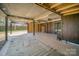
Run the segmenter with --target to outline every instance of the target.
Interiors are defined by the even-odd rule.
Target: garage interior
[[[2,3],[4,4],[0,4],[0,20],[3,20],[4,22],[4,28],[2,30],[4,30],[4,32],[2,31],[0,31],[1,36],[2,35],[0,38],[0,43],[1,41],[0,46],[1,53],[0,55],[23,55],[28,56],[26,55],[33,56],[38,56],[42,55],[41,56],[45,55],[49,56],[64,55],[79,55],[79,4],[77,3]],[[18,36],[9,36],[12,35],[14,33],[13,28],[14,30],[16,29],[17,34],[19,34],[17,29],[22,30],[26,31],[22,33],[25,33],[27,30],[27,33],[25,35],[23,34],[17,37]],[[35,46],[32,46],[32,47],[27,49],[27,48],[26,44],[27,45],[29,44],[33,45],[34,44]],[[23,24],[23,26],[15,26],[12,24],[16,24],[19,23]],[[15,45],[10,49],[10,45],[14,42]],[[20,46],[21,43],[23,43],[25,47]],[[20,51],[22,52],[16,52],[18,49],[22,49]],[[2,53],[6,50],[8,51],[6,53]],[[9,46],[7,50],[6,46],[7,47],[6,45],[7,45]],[[42,44],[43,47],[40,46]],[[0,30],[1,30],[1,28],[0,26]],[[17,42],[17,43],[15,42],[16,40]],[[18,47],[19,45],[20,47],[20,48]],[[30,49],[34,48],[33,49],[33,50]],[[45,48],[46,50],[46,51],[44,50]],[[36,46],[37,44],[38,46]],[[12,52],[13,50],[14,52]],[[22,28],[19,28],[20,27]],[[27,41],[24,41],[25,40]],[[39,43],[40,42],[42,43]],[[37,49],[39,50],[36,50]]]

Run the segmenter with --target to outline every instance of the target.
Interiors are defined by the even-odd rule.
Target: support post
[[[27,28],[29,34],[29,23],[27,23]]]
[[[10,34],[12,34],[12,20],[10,23]]]
[[[38,33],[39,31],[39,22],[38,24]]]
[[[33,34],[35,37],[35,20],[33,20]]]
[[[48,22],[47,24],[47,28],[46,26],[47,32],[48,34]]]
[[[8,16],[6,16],[5,19],[5,39],[7,42],[8,38]]]

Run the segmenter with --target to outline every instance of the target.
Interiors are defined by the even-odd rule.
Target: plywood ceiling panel
[[[6,16],[0,9],[0,17],[2,17]]]
[[[47,11],[46,9],[45,11],[45,9],[38,6],[34,4],[30,4],[26,3],[28,4],[5,4],[11,14],[11,15],[15,15],[22,16],[35,18],[37,16]]]
[[[44,19],[45,20],[46,19],[47,20],[49,17],[50,14],[52,14],[53,16],[51,16],[52,19],[54,17],[54,14],[55,16],[58,17],[58,16],[56,16],[57,14],[54,13],[50,11],[43,8],[44,8],[32,3],[24,3],[22,4],[22,3],[17,4],[17,3],[10,3],[8,4],[8,3],[4,4],[8,10],[9,11],[10,15],[22,16],[22,17],[29,17],[29,18],[34,18],[35,20],[39,20],[42,19],[43,20]],[[47,18],[47,19],[46,18]]]

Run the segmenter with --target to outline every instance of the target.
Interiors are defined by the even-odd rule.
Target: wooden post
[[[10,22],[10,34],[12,34],[12,22]]]
[[[46,26],[47,32],[48,34],[48,22],[47,24],[47,28]]]
[[[7,42],[8,38],[8,16],[6,16],[5,19],[5,39]]]
[[[29,23],[27,23],[27,28],[29,34]]]
[[[33,35],[35,35],[35,20],[33,20]]]
[[[40,29],[39,26],[39,22],[38,25],[38,32],[40,32],[39,29]]]

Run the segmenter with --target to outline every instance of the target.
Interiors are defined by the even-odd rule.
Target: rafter
[[[64,16],[68,15],[75,14],[79,13],[79,10],[76,10],[78,11],[74,11],[69,13],[64,14]]]
[[[50,9],[51,7],[51,9],[56,7],[60,5],[62,3],[58,3],[51,5]]]
[[[61,14],[68,13],[74,11],[79,10],[79,7],[75,8],[73,8],[66,10],[62,12],[61,13]]]
[[[65,6],[61,8],[56,10],[58,12],[69,8],[79,5],[79,4],[75,3],[77,4],[71,4],[67,6]]]
[[[45,6],[38,3],[34,3],[37,5],[41,7],[45,8],[45,9],[55,13],[59,15],[62,15],[58,12],[57,12],[53,9],[51,9]]]

